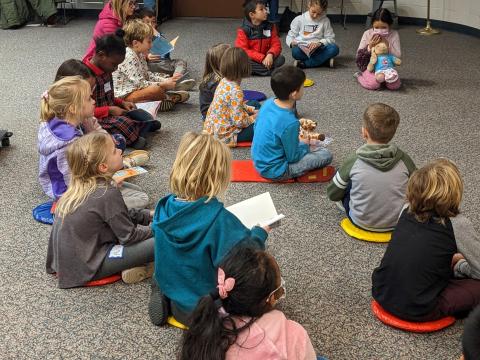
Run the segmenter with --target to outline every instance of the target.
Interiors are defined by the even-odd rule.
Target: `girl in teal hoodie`
[[[191,132],[184,134],[170,176],[170,186],[172,193],[160,200],[156,207],[152,227],[155,238],[155,273],[152,283],[152,290],[149,308],[149,314],[152,322],[156,325],[164,325],[169,314],[184,324],[189,324],[188,317],[197,305],[198,300],[216,286],[216,278],[218,265],[231,248],[247,239],[255,243],[259,248],[264,249],[269,229],[256,226],[251,229],[246,228],[233,214],[226,210],[217,197],[225,192],[229,184],[231,168],[231,152],[225,145],[208,134],[198,134]]]

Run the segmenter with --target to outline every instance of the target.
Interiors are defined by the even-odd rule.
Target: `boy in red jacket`
[[[245,19],[242,26],[237,31],[237,37],[235,41],[235,46],[243,49],[249,55],[253,75],[269,76],[274,69],[283,65],[286,59],[281,55],[282,46],[276,29],[272,24],[267,21],[268,14],[266,9],[264,0],[250,0],[245,3],[244,7]]]

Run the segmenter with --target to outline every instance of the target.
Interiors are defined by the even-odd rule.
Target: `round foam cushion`
[[[256,101],[263,101],[267,98],[265,94],[261,92],[252,90],[243,90],[244,96],[244,100],[247,101],[255,100]]]
[[[312,80],[307,78],[308,79],[305,79],[304,83],[304,87],[310,87],[314,85],[316,83]]]
[[[32,210],[32,215],[35,220],[44,224],[47,224],[52,225],[54,221],[54,215],[52,212],[53,201],[49,201],[39,205]]]
[[[102,286],[114,283],[120,280],[121,280],[121,275],[117,274],[104,278],[100,279],[91,281],[85,284],[86,287]]]
[[[351,222],[349,218],[345,218],[341,221],[340,225],[347,235],[357,239],[370,242],[374,242],[383,243],[391,241],[392,232],[373,232],[364,230],[358,227]]]
[[[167,320],[167,323],[172,326],[176,327],[183,330],[188,330],[188,327],[185,325],[176,320],[173,316],[169,316]]]
[[[410,332],[421,333],[425,333],[438,331],[450,326],[455,323],[456,319],[450,316],[435,321],[425,322],[410,322],[399,318],[389,313],[381,307],[379,303],[372,299],[371,306],[372,310],[375,315],[379,320],[385,324],[395,328]]]

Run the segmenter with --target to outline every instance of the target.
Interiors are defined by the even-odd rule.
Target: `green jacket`
[[[23,25],[27,22],[33,20],[37,17],[44,21],[57,12],[56,3],[52,0],[0,0],[0,27],[3,29],[15,28]]]

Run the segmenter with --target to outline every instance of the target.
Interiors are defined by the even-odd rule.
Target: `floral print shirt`
[[[204,131],[214,136],[230,146],[236,146],[237,140],[237,134],[254,122],[253,116],[249,115],[247,108],[244,104],[244,96],[239,84],[233,81],[223,78],[218,85],[212,102],[207,113],[204,125]]]
[[[125,98],[126,96],[134,91],[139,90],[163,81],[169,76],[167,74],[159,73],[155,73],[148,70],[147,62],[144,55],[135,53],[131,48],[127,47],[126,52],[125,60],[119,65],[117,70],[113,74],[113,78],[115,91],[115,95],[121,98]]]

